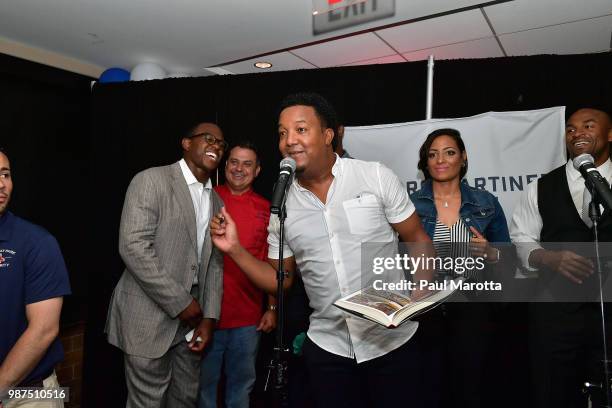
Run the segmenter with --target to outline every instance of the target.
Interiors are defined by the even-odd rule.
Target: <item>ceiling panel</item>
[[[328,67],[341,65],[357,61],[382,57],[393,54],[394,50],[389,47],[379,38],[376,35],[369,33],[343,38],[332,42],[328,42],[306,47],[293,50],[292,52],[319,67]]]
[[[378,64],[385,64],[394,63],[407,62],[401,55],[396,54],[388,56],[379,58],[358,61],[346,64],[344,65],[347,66],[367,65]]]
[[[242,0],[209,0],[205,1],[189,0],[175,0],[170,3],[164,0],[78,0],[29,1],[15,0],[1,0],[0,5],[0,34],[10,39],[96,63],[103,66],[118,66],[130,69],[135,65],[145,61],[158,63],[168,71],[197,72],[204,67],[285,47],[299,38],[311,35],[311,5],[306,2],[279,2],[275,0],[260,0],[253,2]]]
[[[379,20],[320,35],[313,35],[312,1],[245,0],[128,0],[0,0],[0,36],[9,40],[57,53],[103,67],[117,66],[129,69],[141,62],[156,62],[170,72],[198,73],[201,68],[288,48],[357,31],[473,5],[483,0],[395,0],[396,15],[387,19]]]
[[[612,0],[515,0],[511,2],[486,7],[485,10],[497,34],[507,33],[573,21],[594,17],[612,14]]]
[[[612,16],[608,16],[576,22],[536,29],[498,36],[508,55],[562,54],[568,54],[598,52],[610,49],[610,43],[612,27]]]
[[[153,62],[162,66],[167,72],[200,75],[205,67],[310,43],[356,32],[482,4],[485,0],[394,0],[396,11],[394,16],[319,35],[313,35],[312,1],[244,0],[174,0],[171,4],[164,0],[52,0],[0,0],[0,37],[23,48],[31,47],[43,53],[55,53],[66,59],[72,59],[101,68],[116,66],[130,69],[142,62]],[[490,41],[475,41],[492,35],[480,10],[470,10],[379,31],[382,39],[368,33],[297,49],[295,54],[310,60],[317,66],[394,62],[398,61],[387,41],[400,52],[410,54],[415,58],[434,52],[440,58],[464,58],[490,56],[499,54]],[[508,34],[523,30],[604,15],[612,15],[612,0],[513,0],[485,8],[497,32]],[[594,20],[587,20],[598,27],[587,27],[584,33],[569,34],[570,41],[549,41],[549,31],[537,31],[544,37],[535,39],[530,36],[504,37],[509,46],[518,53],[548,52],[557,53],[598,51],[609,47],[610,35]],[[303,68],[309,65],[280,52],[273,70]],[[232,64],[232,70],[249,73],[251,60],[244,65]],[[525,50],[521,51],[521,41],[533,42]],[[54,65],[53,57],[44,63]]]
[[[471,58],[483,58],[502,57],[503,53],[494,38],[481,39],[427,49],[418,51],[411,53],[406,53],[402,55],[410,61],[417,61],[427,59],[429,55],[433,55],[436,60]]]
[[[288,52],[284,52],[282,53],[274,54],[237,63],[221,66],[221,67],[235,74],[256,73],[275,71],[282,71],[300,69],[306,69],[315,68],[315,66],[306,62],[298,57]],[[261,69],[254,66],[254,64],[259,61],[265,61],[274,64],[270,69]]]
[[[488,37],[493,35],[480,10],[472,10],[466,12],[458,13],[412,23],[383,30],[377,31],[380,36],[399,52],[403,53],[435,47],[448,44]]]

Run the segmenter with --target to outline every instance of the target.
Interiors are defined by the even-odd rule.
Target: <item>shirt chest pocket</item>
[[[362,235],[371,234],[381,227],[386,221],[382,207],[375,195],[370,193],[360,194],[357,198],[344,201],[343,205],[351,234]]]

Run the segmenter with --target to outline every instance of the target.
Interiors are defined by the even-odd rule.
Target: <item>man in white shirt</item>
[[[610,117],[607,113],[594,109],[580,109],[571,115],[566,124],[566,145],[571,157],[567,163],[544,176],[537,182],[528,186],[515,210],[510,227],[511,240],[516,244],[519,259],[525,268],[538,271],[541,282],[554,292],[561,288],[565,294],[576,294],[586,285],[596,284],[593,261],[579,253],[578,245],[572,243],[593,241],[592,227],[583,209],[583,196],[586,203],[584,178],[574,167],[571,159],[583,153],[592,154],[599,172],[612,183],[612,163],[610,159],[610,143],[612,139],[612,127]],[[569,303],[542,303],[530,305],[530,347],[532,371],[534,407],[573,407],[586,406],[586,398],[580,391],[584,381],[601,382],[603,348],[601,340],[601,321],[598,303],[573,302]],[[612,242],[612,214],[607,209],[602,215],[598,230],[602,242]]]
[[[212,189],[210,178],[217,167],[227,146],[220,128],[212,123],[199,123],[182,137],[183,158],[173,165],[152,168],[142,171],[134,177],[127,191],[122,214],[119,235],[119,250],[126,267],[114,291],[109,308],[107,324],[108,341],[124,352],[126,380],[128,391],[127,407],[196,407],[200,354],[211,341],[215,320],[219,318],[223,286],[222,269],[222,255],[212,244],[208,230],[210,217],[221,209],[222,201]],[[184,340],[190,329],[196,330],[189,343]]]
[[[296,178],[287,193],[287,217],[285,225],[284,267],[288,271],[287,286],[291,284],[296,266],[301,272],[308,297],[313,310],[303,352],[311,383],[315,402],[318,407],[361,406],[391,406],[400,393],[412,401],[409,406],[418,406],[419,376],[419,359],[416,343],[408,340],[415,334],[418,324],[410,321],[392,331],[374,323],[347,315],[332,305],[335,301],[363,287],[373,276],[366,259],[362,270],[362,249],[367,242],[376,243],[377,256],[394,257],[397,252],[397,233],[404,242],[424,243],[426,255],[430,255],[430,241],[421,224],[404,186],[390,170],[381,164],[341,158],[334,153],[337,122],[335,111],[323,97],[312,92],[288,96],[281,104],[278,127],[280,153],[296,160]],[[258,261],[239,246],[232,219],[223,211],[224,223],[219,222],[219,215],[213,219],[211,228],[215,245],[232,257],[255,284],[273,294],[276,289],[276,270],[279,254],[279,224],[276,216],[270,220],[268,263]],[[431,272],[420,270],[415,273],[414,280],[431,279]]]

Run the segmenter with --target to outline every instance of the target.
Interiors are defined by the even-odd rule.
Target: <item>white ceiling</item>
[[[501,3],[479,0],[395,0],[395,16],[320,35],[313,35],[313,0],[120,0],[1,0],[0,5],[0,52],[21,56],[37,55],[31,59],[90,75],[97,74],[108,67],[119,67],[130,70],[140,62],[154,62],[172,74],[209,75],[208,67],[218,67],[217,72],[238,74],[263,71],[253,66],[254,62],[264,60],[273,63],[272,71],[421,60],[432,54],[438,59],[497,57],[507,55],[562,54],[602,52],[610,51],[612,39],[612,0],[514,0]],[[422,19],[437,14],[442,16]]]

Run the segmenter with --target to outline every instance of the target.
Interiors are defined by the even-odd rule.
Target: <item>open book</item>
[[[400,293],[386,290],[376,290],[370,287],[362,289],[336,301],[334,305],[345,311],[380,324],[387,327],[396,327],[408,319],[413,318],[430,310],[443,302],[460,287],[463,278],[459,277],[452,281],[447,282],[443,289],[432,293],[424,297],[417,300],[413,300],[409,297]]]

